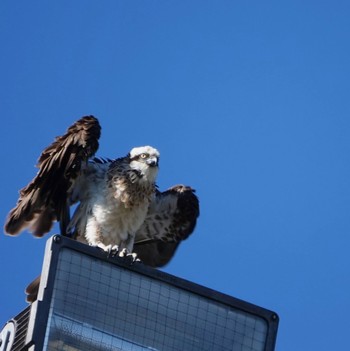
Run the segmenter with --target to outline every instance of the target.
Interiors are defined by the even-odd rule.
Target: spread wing
[[[50,230],[55,220],[60,222],[61,233],[65,234],[69,219],[69,213],[68,192],[75,180],[79,175],[82,163],[87,161],[97,151],[101,128],[97,119],[92,116],[84,116],[68,128],[67,132],[62,136],[56,137],[55,141],[43,151],[38,161],[37,166],[39,170],[36,176],[27,186],[20,190],[20,196],[16,205],[10,212],[7,218],[4,229],[7,234],[15,235],[27,228],[36,236],[41,237]]]
[[[149,266],[158,267],[163,266],[168,263],[173,256],[179,244],[189,236],[194,230],[199,213],[199,202],[194,190],[190,187],[182,185],[177,185],[164,192],[157,191],[154,199],[151,204],[146,218],[143,224],[136,234],[134,247],[133,251],[137,253],[142,262]]]
[[[136,234],[136,241],[133,249],[144,264],[154,267],[159,267],[163,266],[169,262],[173,256],[179,244],[189,236],[194,230],[199,213],[199,202],[194,190],[190,187],[181,185],[177,185],[164,192],[157,191],[156,195],[151,204],[145,221]],[[40,276],[26,287],[27,301],[30,303],[36,300],[40,281]],[[84,238],[79,238],[84,242]]]

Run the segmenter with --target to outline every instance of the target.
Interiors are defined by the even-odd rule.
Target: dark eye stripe
[[[147,153],[143,153],[139,155],[135,155],[134,157],[130,158],[131,161],[143,159],[149,158],[147,157],[151,156]]]

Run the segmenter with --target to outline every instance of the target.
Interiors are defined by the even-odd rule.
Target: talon
[[[141,263],[141,260],[138,258],[134,256],[132,258],[132,262],[131,263],[132,265],[136,263]]]
[[[107,257],[114,257],[118,254],[119,250],[119,249],[118,245],[113,245],[113,247],[112,244],[106,245],[102,244],[104,243],[99,243],[90,245],[98,248],[102,250],[107,253]]]
[[[135,263],[136,262],[140,262],[140,259],[137,258],[137,254],[135,253],[128,253],[126,257],[126,259],[130,260],[130,263],[131,265]]]
[[[140,262],[140,259],[137,258],[137,253],[131,253],[125,248],[119,252],[118,256],[127,260],[128,261],[130,261],[130,264],[134,264],[136,262]]]
[[[125,256],[130,259],[131,259],[132,263],[136,262],[137,258],[137,254],[135,253],[129,253]]]
[[[112,246],[109,254],[111,257],[115,257],[118,253],[119,252],[119,248],[118,245],[113,245],[115,246]]]
[[[129,254],[128,250],[125,248],[121,250],[118,255],[120,257],[127,257]]]

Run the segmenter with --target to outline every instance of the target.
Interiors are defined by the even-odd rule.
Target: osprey
[[[54,222],[59,221],[61,234],[66,235],[100,248],[110,253],[122,256],[136,252],[144,263],[156,267],[163,266],[171,259],[180,242],[188,237],[194,229],[199,212],[199,203],[193,189],[189,186],[177,185],[163,192],[157,190],[156,179],[158,171],[159,153],[154,147],[146,146],[133,148],[127,156],[113,160],[93,157],[98,148],[101,128],[97,119],[92,116],[85,116],[70,126],[65,134],[56,138],[54,142],[44,150],[39,158],[37,166],[39,170],[36,176],[27,186],[20,190],[20,196],[15,208],[11,210],[7,218],[4,229],[7,234],[15,235],[26,229],[32,232],[34,236],[41,237],[51,229]],[[70,214],[70,207],[74,204],[78,204],[72,218]]]

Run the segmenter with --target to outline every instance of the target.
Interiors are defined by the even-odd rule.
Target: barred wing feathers
[[[189,236],[194,230],[199,213],[199,202],[194,189],[188,186],[180,185],[176,185],[164,192],[157,191],[154,199],[150,206],[146,219],[136,234],[134,250],[143,263],[155,267],[163,266],[169,262],[173,256],[179,244]]]

